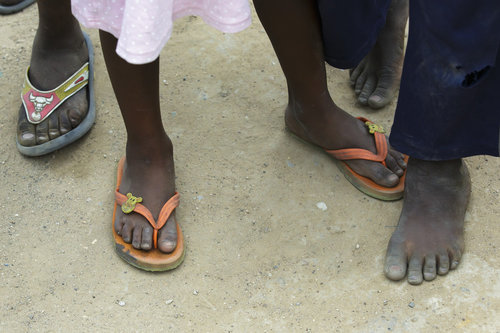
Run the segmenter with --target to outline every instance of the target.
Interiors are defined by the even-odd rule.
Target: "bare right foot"
[[[373,48],[365,58],[351,71],[350,80],[360,103],[371,107],[377,109],[386,105],[391,101],[399,87],[401,76],[404,57],[404,38],[409,8],[408,0],[393,0],[387,14],[386,23],[382,29]]]
[[[468,170],[462,160],[438,161],[426,161],[410,158],[407,171],[405,189],[403,209],[397,227],[390,240],[387,251],[384,270],[387,277],[392,280],[402,280],[408,272],[408,283],[416,285],[421,284],[424,280],[429,281],[434,279],[437,274],[442,275],[457,267],[464,249],[464,221],[471,188]]]
[[[302,139],[328,150],[348,148],[361,148],[376,153],[375,143],[373,137],[368,131],[364,123],[353,117],[335,105],[329,94],[317,95],[316,104],[306,106],[302,105],[291,96],[290,101],[285,113],[285,122],[288,129]],[[387,187],[394,187],[399,183],[399,179],[403,174],[406,167],[403,155],[390,148],[386,158],[387,168],[380,163],[364,160],[350,160],[346,162],[354,171],[361,175],[371,179],[378,184]]]

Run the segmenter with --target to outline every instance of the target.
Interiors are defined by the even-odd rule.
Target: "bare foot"
[[[329,150],[347,148],[361,148],[376,153],[374,138],[368,131],[364,123],[346,113],[335,105],[328,94],[324,94],[317,97],[315,105],[304,106],[299,104],[291,95],[290,102],[285,113],[285,122],[288,129],[293,133],[304,140]],[[359,174],[369,178],[378,184],[387,187],[395,187],[399,182],[399,178],[403,175],[406,164],[403,159],[403,155],[390,148],[386,160],[387,168],[380,163],[363,160],[354,160],[346,161],[352,169]]]
[[[358,101],[362,104],[377,109],[386,105],[391,101],[399,87],[404,56],[404,37],[408,14],[409,7],[408,0],[393,0],[388,11],[386,22],[379,35],[376,43],[373,48],[354,70],[351,71],[350,80],[358,97]]]
[[[416,285],[421,284],[423,280],[430,281],[435,278],[437,274],[442,275],[457,267],[464,249],[464,224],[465,214],[470,194],[470,178],[466,167],[462,160],[441,161],[437,162],[419,160],[410,158],[407,171],[403,209],[397,227],[390,240],[387,251],[384,270],[387,277],[393,280],[402,280],[408,272],[408,283]]]
[[[51,90],[57,87],[71,76],[89,60],[87,46],[79,26],[67,31],[75,31],[63,39],[56,39],[45,36],[45,29],[38,29],[33,46],[29,72],[29,79],[38,90]],[[20,107],[17,134],[20,145],[29,147],[45,143],[67,133],[80,124],[87,114],[88,106],[88,89],[84,88],[69,98],[44,121],[36,125],[29,122],[23,106]]]
[[[143,198],[142,204],[151,211],[155,222],[157,219],[162,207],[175,193],[175,177],[172,145],[167,136],[161,140],[146,140],[140,143],[127,143],[127,152],[122,181],[119,191],[123,194],[131,193],[135,196]],[[131,244],[135,249],[150,250],[153,246],[153,228],[144,217],[136,213],[124,214],[121,210],[117,210],[114,224],[115,230],[123,239],[127,243]],[[175,210],[167,221],[165,225],[158,233],[158,247],[162,252],[169,253],[176,249],[177,241]]]

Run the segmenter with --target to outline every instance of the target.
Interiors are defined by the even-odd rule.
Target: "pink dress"
[[[251,13],[248,0],[72,0],[72,13],[86,28],[97,28],[113,34],[118,40],[116,53],[130,63],[135,64],[144,64],[155,60],[158,56],[170,37],[174,20],[181,17],[191,15],[199,16],[207,23],[223,32],[234,33],[243,30],[251,24]]]

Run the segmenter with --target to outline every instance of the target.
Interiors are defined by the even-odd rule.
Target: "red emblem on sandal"
[[[23,100],[28,114],[29,120],[35,123],[39,122],[47,116],[58,104],[60,100],[55,93],[43,93],[35,91],[31,88],[27,93],[23,95]]]

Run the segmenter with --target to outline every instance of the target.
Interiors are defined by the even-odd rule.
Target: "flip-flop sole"
[[[15,5],[8,6],[4,5],[0,5],[0,14],[3,15],[12,14],[21,11],[26,8],[33,4],[36,0],[24,0],[19,3]]]
[[[386,187],[379,185],[368,178],[360,175],[353,170],[343,161],[334,159],[337,166],[347,180],[356,188],[360,191],[374,198],[385,201],[394,201],[402,199],[404,194],[404,188],[406,173],[406,169],[398,184],[393,187]],[[409,156],[405,155],[404,159],[407,164]]]
[[[116,203],[113,215],[113,226],[112,224],[113,235],[115,242],[115,250],[119,257],[129,264],[142,270],[151,271],[166,271],[175,269],[183,262],[185,255],[185,246],[182,231],[178,223],[177,225],[177,234],[178,236],[176,249],[171,253],[166,254],[157,249],[154,249],[147,251],[135,249],[131,244],[128,244],[123,241],[122,237],[117,234],[114,228],[115,215],[117,206]]]
[[[185,256],[185,245],[183,235],[179,223],[177,223],[177,244],[175,250],[170,253],[166,253],[162,252],[158,249],[154,249],[147,251],[135,249],[132,245],[124,242],[122,237],[115,232],[114,224],[118,205],[115,201],[112,222],[112,231],[115,243],[115,250],[119,257],[129,264],[137,268],[148,271],[166,271],[174,269],[180,265],[183,261]],[[121,181],[121,175],[117,174],[117,188],[119,188]],[[122,164],[124,159],[122,158],[119,163]],[[124,170],[119,165],[118,170]]]
[[[337,166],[347,180],[357,189],[367,195],[380,200],[387,201],[395,201],[403,198],[405,177],[406,175],[406,169],[403,175],[400,179],[400,182],[394,187],[386,187],[379,185],[368,178],[358,174],[353,170],[344,162],[337,159],[330,155],[329,155],[336,163]],[[322,147],[306,141],[298,136],[287,128],[284,129],[298,140],[308,145],[311,145],[316,148],[321,150],[322,152],[326,152]],[[405,155],[405,162],[408,162],[409,157]]]
[[[87,88],[88,90],[88,102],[89,106],[87,114],[83,121],[76,127],[67,133],[61,136],[42,144],[33,146],[24,146],[20,144],[16,135],[17,148],[23,155],[32,156],[32,157],[45,155],[60,149],[76,141],[89,132],[95,121],[96,116],[94,90],[94,54],[92,44],[89,36],[84,33],[84,37],[86,42],[89,54],[89,76]]]

